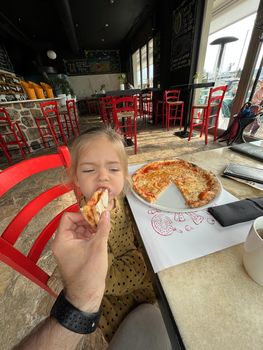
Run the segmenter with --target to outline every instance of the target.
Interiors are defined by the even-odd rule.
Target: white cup
[[[263,286],[263,216],[256,219],[253,223],[245,242],[244,245],[243,263],[246,270],[249,275],[254,281]]]

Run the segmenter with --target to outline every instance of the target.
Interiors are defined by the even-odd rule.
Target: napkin
[[[224,177],[226,175],[228,176],[235,177],[251,181],[257,182],[263,184],[263,169],[253,167],[244,165],[230,163],[225,169],[223,173]]]
[[[263,161],[263,147],[248,143],[244,143],[236,145],[230,147],[231,150],[240,153],[245,154],[245,155],[256,159],[260,161]]]
[[[254,198],[242,200],[222,205],[208,208],[208,212],[223,226],[228,226],[248,221],[255,219],[260,216],[263,216],[263,197],[258,198]]]

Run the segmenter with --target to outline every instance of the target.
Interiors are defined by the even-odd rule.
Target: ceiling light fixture
[[[110,4],[113,4],[114,2],[114,0],[109,0]]]
[[[103,38],[101,38],[101,41],[104,42],[106,40]]]
[[[52,59],[56,59],[57,55],[56,52],[55,52],[52,50],[48,50],[46,53],[48,57],[48,58]]]
[[[104,28],[106,28],[110,27],[109,26],[108,22],[107,24],[106,22],[104,26],[106,27]]]

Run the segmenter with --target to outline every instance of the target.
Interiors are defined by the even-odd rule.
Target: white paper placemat
[[[156,273],[166,268],[180,264],[190,260],[198,258],[226,248],[240,243],[245,241],[247,235],[251,225],[252,221],[231,226],[226,228],[221,226],[205,209],[197,211],[187,212],[172,212],[162,211],[156,208],[152,208],[136,198],[132,192],[128,190],[127,198],[134,216],[148,255],[154,270]],[[215,204],[216,205],[237,201],[238,199],[223,189]],[[130,167],[130,171],[134,171],[136,167]]]

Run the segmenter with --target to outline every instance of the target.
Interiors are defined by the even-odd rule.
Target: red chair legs
[[[46,140],[49,141],[52,139],[57,147],[59,146],[59,142],[56,135],[56,131],[54,130],[52,125],[50,122],[43,118],[35,118],[35,121],[41,138],[44,146],[45,148],[49,148],[49,145],[47,141],[46,143]],[[45,124],[47,125],[43,125],[43,121]]]
[[[5,143],[0,134],[0,148],[1,148],[3,153],[6,157],[9,164],[11,164],[12,160],[11,156]]]
[[[180,125],[180,129],[182,128],[183,118],[184,107],[184,103],[182,102],[181,102],[173,104],[169,103],[166,104],[166,129],[169,130],[171,120],[172,122],[173,120],[175,125],[176,120],[179,120],[180,122],[179,127]]]
[[[193,131],[196,126],[199,127],[200,135],[201,138],[205,130],[205,141],[207,145],[207,134],[206,130],[208,126],[207,122],[206,124],[207,113],[207,109],[199,106],[197,109],[197,113],[196,110],[196,108],[192,108],[191,115],[190,123],[190,127],[188,139],[189,142],[192,136],[193,132]],[[196,117],[195,115],[195,111],[196,113]],[[201,131],[200,129],[201,127]]]
[[[8,160],[8,161],[12,161],[9,159],[12,159],[11,155],[9,151],[9,146],[18,146],[20,153],[25,160],[26,156],[25,152],[26,150],[29,154],[30,153],[30,149],[25,138],[21,129],[18,122],[13,122],[10,118],[8,111],[4,108],[0,108],[0,121],[2,129],[1,132],[0,144],[3,151]]]

